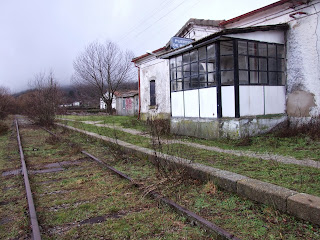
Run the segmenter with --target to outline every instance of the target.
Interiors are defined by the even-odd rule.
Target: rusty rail
[[[20,136],[19,130],[18,121],[16,118],[15,121],[16,129],[17,133],[17,137],[19,148],[20,155],[22,166],[22,171],[24,178],[25,185],[27,197],[29,212],[31,222],[32,232],[32,239],[35,240],[41,240],[41,236],[38,222],[36,213],[32,194],[27,170],[22,146]]]
[[[193,212],[185,208],[169,199],[164,197],[160,194],[154,191],[152,191],[147,194],[151,197],[158,200],[163,203],[167,205],[179,213],[185,216],[190,220],[193,221],[204,228],[212,233],[215,237],[217,239],[240,240],[240,239],[226,231],[227,230],[223,229],[209,221],[205,219]],[[139,184],[132,182],[132,178],[112,167],[107,164],[91,154],[85,151],[82,151],[82,153],[89,157],[100,164],[109,169],[117,174],[121,177],[126,179],[133,183],[137,187],[141,186]]]
[[[224,229],[203,218],[195,213],[189,210],[167,198],[164,197],[160,194],[154,191],[151,191],[147,194],[151,197],[158,200],[164,204],[170,207],[182,215],[186,216],[189,220],[193,221],[200,226],[209,231],[215,236],[215,239],[222,240],[241,240],[235,236]],[[133,181],[133,179],[120,171],[110,166],[98,158],[91,154],[85,151],[80,152],[112,171],[121,177],[133,183],[133,186],[140,187],[141,185]],[[45,128],[42,128],[55,137],[59,136]]]

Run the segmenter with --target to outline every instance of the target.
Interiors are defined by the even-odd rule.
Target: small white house
[[[101,99],[103,98],[100,98],[100,109],[106,109],[107,107],[106,103]],[[113,98],[112,101],[112,109],[116,109],[116,97],[117,93],[115,93]],[[109,95],[107,94],[109,93],[105,93],[105,96]]]
[[[319,42],[320,26],[319,22],[320,0],[303,1],[287,0],[282,0],[226,21],[208,21],[198,27],[203,20],[190,20],[175,36],[194,40],[190,43],[186,40],[187,44],[174,48],[169,44],[159,50],[153,51],[154,55],[144,55],[132,60],[139,68],[140,80],[141,115],[157,117],[171,117],[171,130],[176,133],[208,138],[224,136],[231,137],[236,137],[264,132],[290,117],[304,117],[318,116],[320,112],[320,65]],[[153,106],[152,95],[157,99],[162,99]]]

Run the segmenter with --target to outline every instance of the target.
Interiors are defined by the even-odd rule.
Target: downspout
[[[138,119],[137,117],[138,121],[140,118],[141,104],[141,100],[140,85],[140,67],[137,66],[136,63],[134,63],[135,67],[139,68],[138,69],[138,89],[139,99],[138,114]]]

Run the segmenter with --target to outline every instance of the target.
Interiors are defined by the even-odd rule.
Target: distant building
[[[113,99],[112,100],[112,109],[116,109],[116,97],[118,93],[119,92],[115,92],[114,95]],[[100,109],[106,109],[107,107],[106,103],[101,99],[103,98],[100,98]],[[109,95],[107,94],[109,93],[105,93],[105,96]]]
[[[131,116],[138,115],[139,102],[139,98],[138,91],[136,90],[131,90],[133,91],[123,92],[118,94],[116,98],[116,114],[118,115],[127,116]]]

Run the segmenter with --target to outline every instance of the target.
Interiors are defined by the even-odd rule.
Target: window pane
[[[232,55],[233,53],[233,42],[231,41],[221,41],[220,44],[220,55]]]
[[[192,77],[191,78],[191,88],[198,88],[199,84],[198,80],[198,76],[194,76]]]
[[[267,59],[265,58],[260,58],[259,61],[259,70],[262,71],[267,71]]]
[[[205,74],[201,74],[203,75],[199,75],[199,81],[202,82],[207,82],[207,75]]]
[[[274,44],[268,44],[268,56],[271,57],[276,57],[276,45]]]
[[[182,78],[182,67],[178,67],[177,70],[177,78]]]
[[[182,61],[183,59],[183,64],[189,63],[190,62],[190,58],[189,53],[185,53],[184,55],[183,53]]]
[[[182,89],[182,81],[177,81],[177,91],[181,91]]]
[[[257,84],[258,82],[258,72],[254,72],[250,71],[250,84]]]
[[[171,84],[171,91],[176,91],[176,81],[172,81]]]
[[[216,64],[215,59],[212,59],[208,60],[207,66],[208,68],[208,72],[212,72],[215,71],[216,67]]]
[[[204,75],[199,75],[199,79],[200,85],[199,87],[204,88],[202,87],[207,87],[207,75],[206,74]]]
[[[214,44],[212,45],[207,46],[207,50],[208,58],[209,59],[214,61],[215,59],[215,46]]]
[[[278,85],[285,85],[285,79],[286,81],[285,76],[284,72],[279,72],[278,75]]]
[[[249,58],[250,60],[249,64],[250,62],[250,70],[258,70],[258,58],[251,58],[253,57]]]
[[[155,88],[155,81],[150,81],[150,105],[152,106],[156,105],[156,101]]]
[[[203,47],[199,49],[198,52],[199,56],[199,60],[207,59],[206,58],[206,47]]]
[[[277,46],[277,57],[280,58],[284,58],[284,46],[278,45]]]
[[[233,81],[234,75],[233,71],[221,71],[221,85],[233,85]]]
[[[249,42],[248,45],[248,49],[249,55],[257,55],[258,53],[257,48],[258,50],[257,46],[258,44],[254,42]]]
[[[183,68],[183,76],[185,77],[189,77],[190,75],[190,65],[184,65]]]
[[[208,76],[208,86],[215,86],[216,85],[215,80],[215,73],[209,73]]]
[[[207,71],[206,66],[206,61],[204,60],[200,62],[199,63],[199,74],[201,74],[202,72],[202,74],[206,73],[206,69]]]
[[[184,90],[186,90],[190,89],[190,78],[185,78],[184,81]]]
[[[239,71],[239,84],[247,84],[249,83],[248,78],[248,71]]]
[[[276,67],[276,59],[274,58],[268,58],[268,67],[269,71],[276,71],[277,70]]]
[[[171,58],[170,61],[170,66],[171,68],[176,67],[176,59],[175,58]]]
[[[285,59],[277,59],[277,63],[278,65],[277,70],[280,71],[284,71],[285,68],[284,63],[285,65],[284,60]]]
[[[269,85],[277,85],[277,72],[270,72],[268,73],[269,75]]]
[[[263,85],[267,84],[267,72],[259,72],[259,83],[261,84],[265,84]]]
[[[220,66],[221,70],[232,70],[234,66],[233,65],[233,56],[221,56],[220,59]]]
[[[248,58],[247,56],[243,56],[239,55],[238,58],[239,65],[239,69],[248,69]]]
[[[198,60],[198,52],[199,51],[195,50],[191,52],[190,51],[190,56],[191,62],[194,62]]]
[[[182,64],[182,56],[181,55],[177,57],[176,58],[176,62],[177,66],[181,66]]]
[[[238,41],[238,54],[242,54],[247,55],[247,42],[242,41]]]
[[[170,75],[170,79],[172,80],[176,79],[176,68],[174,68],[170,70],[171,74]]]
[[[259,43],[258,47],[259,45],[259,56],[267,56],[267,44],[261,43]]]
[[[198,75],[198,63],[192,63],[191,66],[191,75]]]

